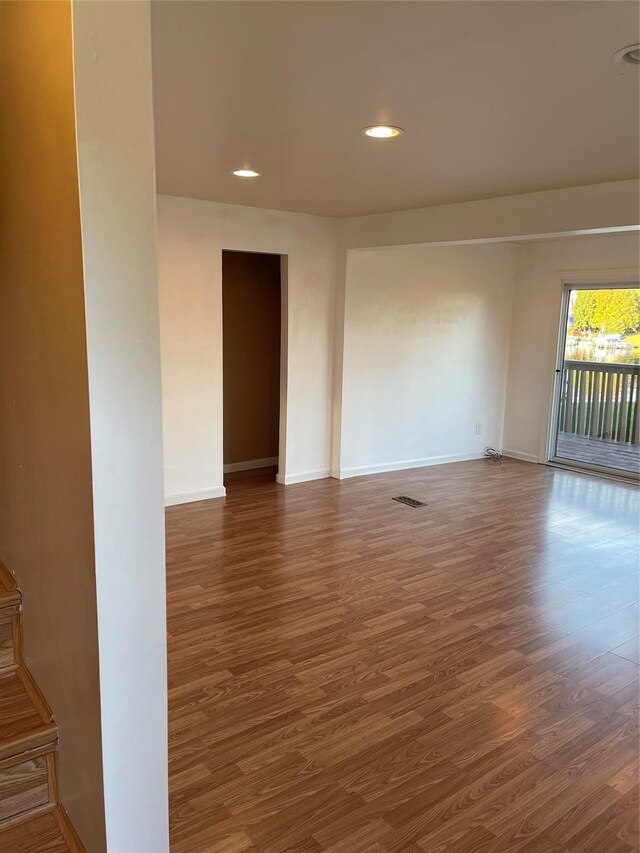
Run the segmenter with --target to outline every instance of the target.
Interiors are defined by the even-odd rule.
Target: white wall
[[[168,504],[224,495],[222,444],[222,313],[221,254],[223,249],[287,254],[286,300],[288,333],[286,443],[284,470],[286,483],[329,476],[330,464],[333,339],[338,252],[338,222],[330,219],[158,195],[158,225],[165,459],[165,496]]]
[[[347,267],[340,477],[478,457],[487,445],[501,445],[515,250],[510,244],[442,247],[419,246],[348,252]],[[481,423],[481,435],[475,435],[476,423]]]
[[[501,243],[524,237],[630,230],[638,227],[638,181],[627,181],[342,220],[337,220],[164,196],[158,196],[160,282],[165,449],[165,495],[168,504],[224,495],[222,484],[222,353],[221,330],[221,250],[228,249],[289,254],[289,334],[286,451],[281,457],[285,483],[343,473],[347,468],[406,463],[438,454],[464,456],[501,438],[487,423],[480,438],[448,434],[446,443],[430,435],[422,445],[405,436],[392,448],[370,436],[368,448],[355,446],[348,422],[343,433],[344,374],[345,322],[353,324],[356,310],[363,310],[362,325],[371,306],[350,304],[348,319],[345,314],[347,281],[360,264],[375,267],[391,258],[414,258],[408,266],[419,267],[441,243],[452,251],[459,242],[460,258],[486,244],[492,248],[482,258],[499,257]],[[395,246],[398,256],[379,253],[372,258],[355,255],[358,249]],[[514,249],[506,248],[502,253],[512,271]],[[418,254],[403,254],[414,243]],[[379,282],[381,300],[387,284]],[[350,359],[357,358],[352,339]],[[362,334],[364,348],[373,343]],[[381,318],[372,317],[372,330]],[[414,272],[407,270],[407,286]],[[345,271],[348,252],[350,269]]]
[[[76,0],[73,4],[73,42],[81,221],[83,243],[90,414],[103,770],[107,850],[157,853],[168,849],[167,682],[161,390],[155,216],[155,191],[149,8],[148,2],[96,3]]]
[[[504,439],[505,453],[533,461],[546,461],[543,447],[548,425],[562,293],[562,278],[594,272],[594,278],[608,277],[607,270],[622,273],[624,278],[637,272],[639,244],[637,233],[603,237],[583,237],[518,245],[518,274],[514,297],[507,391]]]

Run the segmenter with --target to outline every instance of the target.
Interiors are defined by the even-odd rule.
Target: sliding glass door
[[[639,415],[640,331],[640,290],[636,283],[620,285],[566,285],[563,306],[563,321],[558,350],[551,447],[551,461],[576,467],[637,479],[640,473]]]

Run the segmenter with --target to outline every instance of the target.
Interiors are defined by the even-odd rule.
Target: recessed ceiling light
[[[252,178],[257,177],[261,174],[255,170],[247,169],[234,170],[232,174],[235,176],[243,178]]]
[[[377,126],[372,126],[364,128],[361,132],[366,136],[379,139],[387,139],[397,137],[404,133],[403,129],[396,126],[379,125]]]
[[[640,44],[633,44],[621,49],[614,54],[614,61],[618,63],[625,63],[633,65],[640,65]]]

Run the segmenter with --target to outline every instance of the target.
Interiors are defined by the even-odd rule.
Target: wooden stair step
[[[15,579],[0,560],[0,609],[15,607],[19,607],[21,603],[21,594],[17,586]]]
[[[54,805],[58,799],[57,782],[57,754],[55,744],[53,744],[8,758],[0,759],[0,827],[27,813],[33,813]]]
[[[0,672],[0,759],[9,758],[43,746],[51,745],[57,743],[57,728],[50,709],[27,670],[20,665]]]
[[[15,822],[10,825],[0,829],[0,850],[4,853],[67,853],[82,849],[74,844],[68,836],[66,825],[69,821],[61,808],[57,807],[44,813],[27,817]]]
[[[21,613],[21,594],[17,587],[16,581],[0,560],[0,668],[18,664],[22,662],[23,647]]]
[[[52,711],[23,662],[22,596],[14,577],[0,560],[0,853],[84,853],[84,848],[59,800],[57,757],[58,733]]]
[[[0,672],[5,668],[20,664],[22,660],[22,633],[21,616],[19,606],[0,608]]]

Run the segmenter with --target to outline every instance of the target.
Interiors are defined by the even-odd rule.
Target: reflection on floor
[[[557,441],[557,456],[563,459],[608,467],[637,474],[640,473],[640,445],[613,441],[560,432]]]
[[[236,484],[239,481],[243,481],[249,479],[262,481],[263,483],[268,481],[275,482],[277,471],[277,466],[270,466],[268,467],[252,469],[224,474],[224,483],[225,487]]]
[[[285,487],[258,478],[235,483],[226,499],[170,508],[167,512],[170,712],[171,851],[386,853],[397,851],[626,853],[637,848],[638,542],[638,493],[635,487],[514,460],[482,460],[342,481],[326,480]],[[390,500],[400,493],[428,502],[417,510]]]

